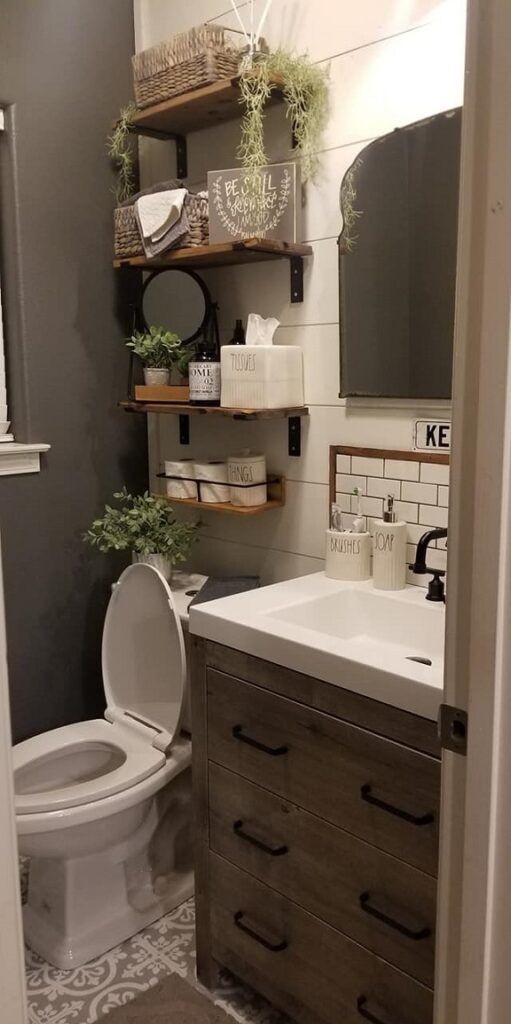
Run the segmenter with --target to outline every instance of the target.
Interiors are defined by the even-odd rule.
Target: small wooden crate
[[[183,385],[153,386],[141,385],[135,385],[135,401],[150,402],[176,403],[180,404],[189,402],[189,385]]]

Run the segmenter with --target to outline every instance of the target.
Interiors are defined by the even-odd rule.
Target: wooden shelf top
[[[239,78],[235,77],[220,80],[176,96],[140,111],[132,117],[132,129],[138,134],[182,134],[211,126],[240,117],[243,112],[240,102]],[[272,105],[281,101],[282,94],[278,87],[280,83],[276,81],[276,88],[272,93],[268,103]]]
[[[217,406],[207,406],[203,407],[188,404],[172,403],[149,403],[132,400],[120,401],[119,406],[128,412],[143,413],[159,413],[175,415],[206,415],[243,420],[255,420],[279,418],[304,417],[309,415],[309,410],[306,406],[256,410],[238,408],[234,409]]]
[[[114,260],[114,267],[135,267],[151,270],[173,266],[183,265],[192,269],[250,263],[278,259],[308,256],[312,254],[312,246],[305,244],[280,242],[275,240],[255,238],[240,241],[170,250],[155,258],[149,259],[144,256],[138,256]]]
[[[212,503],[202,502],[192,499],[186,499],[166,498],[169,504],[173,504],[191,506],[201,511],[212,511],[216,513],[224,513],[233,515],[252,516],[260,514],[275,509],[284,507],[285,501],[281,499],[270,499],[265,504],[256,506],[236,506],[230,503]]]
[[[264,513],[271,510],[284,507],[286,491],[285,478],[280,476],[269,476],[267,483],[267,502],[261,505],[247,506],[240,506],[229,503],[210,503],[189,498],[175,498],[159,494],[159,498],[163,496],[170,504],[184,505],[204,511],[242,516],[252,516]]]

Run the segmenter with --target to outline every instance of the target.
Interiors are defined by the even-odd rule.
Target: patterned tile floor
[[[81,968],[65,972],[54,967],[26,948],[26,968],[29,1024],[95,1024],[103,1019],[106,1024],[109,1011],[130,1001],[174,971],[195,985],[195,920],[193,898],[122,944]],[[225,972],[220,979],[220,986],[213,999],[241,1024],[283,1024],[285,1019],[265,1001]],[[27,883],[22,869],[22,890]]]

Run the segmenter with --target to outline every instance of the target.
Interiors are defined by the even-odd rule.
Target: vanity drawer
[[[330,716],[209,668],[207,675],[207,701],[208,755],[210,759],[356,835],[377,847],[430,874],[436,874],[437,863],[440,786],[440,761]]]
[[[436,884],[434,879],[321,819],[214,764],[209,765],[209,824],[210,848],[293,901],[426,985],[433,986]]]
[[[432,1024],[433,996],[430,990],[389,965],[331,927],[216,855],[210,853],[212,955],[220,962],[268,997],[277,1006],[303,1024],[341,1024],[363,1024],[367,1020],[379,1024]]]

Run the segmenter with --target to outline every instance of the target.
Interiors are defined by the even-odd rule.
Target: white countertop
[[[190,633],[322,680],[429,719],[436,720],[443,693],[443,652],[445,605],[426,601],[424,588],[410,586],[395,592],[375,591],[372,581],[354,582],[331,580],[321,572],[192,607],[190,614]],[[427,666],[408,659],[416,656],[429,657],[433,664]]]

